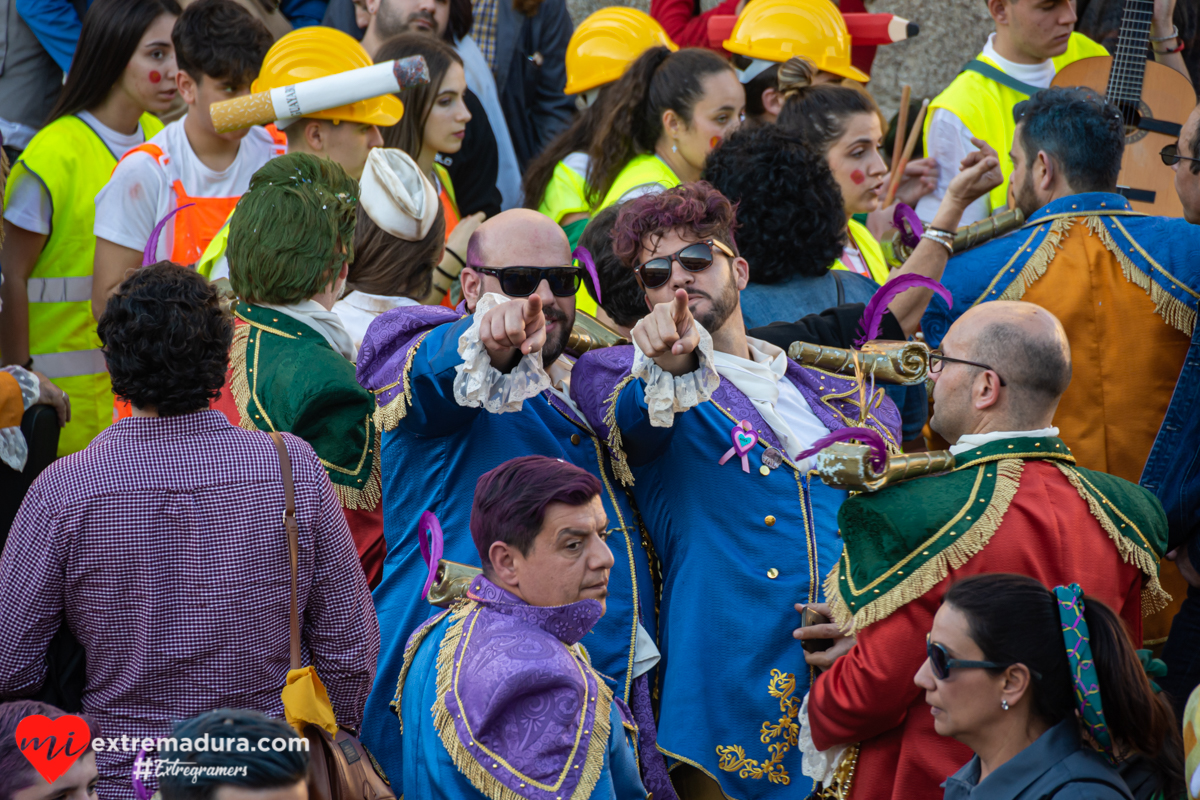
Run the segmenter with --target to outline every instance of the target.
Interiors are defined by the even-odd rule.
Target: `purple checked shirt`
[[[92,736],[145,738],[168,735],[173,722],[218,707],[255,709],[282,718],[281,692],[289,667],[289,565],[287,536],[282,521],[284,498],[277,451],[267,435],[234,427],[220,412],[207,410],[174,418],[124,418],[102,433],[83,451],[54,462],[33,484],[14,522],[0,562],[0,698],[30,695],[44,683],[46,647],[64,618],[87,652],[87,679],[82,708],[101,728]],[[380,637],[372,601],[342,509],[325,472],[310,445],[284,433],[293,468],[299,531],[298,581],[303,664],[313,665],[326,687],[341,726],[357,731],[374,677]],[[101,800],[130,800],[132,752],[98,752]]]

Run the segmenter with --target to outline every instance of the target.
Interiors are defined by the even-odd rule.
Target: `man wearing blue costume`
[[[1183,436],[1195,414],[1200,346],[1196,322],[1200,283],[1200,228],[1181,220],[1135,213],[1116,187],[1126,138],[1120,110],[1087,90],[1050,88],[1017,105],[1008,204],[1024,211],[1028,220],[1020,230],[954,257],[943,281],[955,299],[953,311],[935,297],[921,322],[928,344],[937,347],[951,324],[971,306],[994,300],[1025,300],[1044,307],[1060,319],[1069,338],[1075,372],[1052,420],[1081,467],[1115,475],[1154,492],[1167,511],[1170,530],[1169,550],[1179,546],[1195,520],[1198,498],[1183,490],[1200,466],[1194,457],[1196,442]],[[1188,588],[1172,562],[1163,561],[1161,581],[1175,601],[1145,621],[1146,646],[1161,644]],[[1171,666],[1173,647],[1168,641],[1163,656]]]
[[[400,796],[427,800],[481,798],[543,800],[646,800],[632,743],[638,732],[627,707],[591,665],[580,642],[604,614],[613,555],[606,543],[611,534],[598,477],[556,459],[528,455],[505,462],[478,479],[470,517],[470,533],[484,571],[473,580],[464,598],[417,629],[408,640],[393,704],[400,723],[384,734],[384,748],[402,753],[403,770],[391,779]]]
[[[368,330],[358,359],[358,380],[377,396],[377,420],[381,431],[385,539],[388,546],[382,580],[373,595],[384,635],[376,682],[365,711],[362,736],[389,774],[400,773],[399,753],[387,746],[397,722],[390,708],[409,635],[432,611],[420,595],[426,567],[417,556],[417,521],[424,510],[432,511],[449,533],[444,558],[475,565],[477,556],[467,531],[470,493],[480,475],[509,458],[525,455],[550,456],[584,469],[599,480],[616,563],[612,570],[606,614],[583,640],[596,670],[619,698],[629,703],[641,729],[642,765],[648,788],[659,798],[670,797],[663,761],[655,749],[648,672],[658,660],[655,642],[655,600],[648,553],[624,487],[615,481],[606,450],[567,395],[572,363],[562,354],[575,319],[574,295],[581,282],[564,233],[552,220],[532,210],[509,210],[482,224],[470,241],[462,280],[464,303],[457,311],[436,307],[402,307],[381,315]]]
[[[835,516],[846,495],[811,476],[805,449],[834,430],[855,425],[870,427],[895,451],[899,414],[881,390],[860,392],[856,382],[793,362],[778,347],[746,335],[738,297],[748,278],[747,262],[736,255],[732,204],[707,183],[691,183],[626,203],[613,230],[614,251],[626,266],[636,265],[652,311],[633,329],[634,346],[595,350],[578,360],[570,392],[593,426],[609,440],[617,474],[631,488],[664,568],[659,621],[663,658],[658,748],[673,761],[672,781],[681,797],[805,797],[813,784],[801,772],[797,715],[811,678],[799,641],[794,640],[795,602],[821,601],[821,583],[841,553]]]

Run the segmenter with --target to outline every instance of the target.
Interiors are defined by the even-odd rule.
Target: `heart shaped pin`
[[[758,442],[758,434],[752,430],[746,430],[743,422],[743,426],[735,427],[732,432],[732,441],[738,456],[746,456]]]
[[[15,737],[18,748],[47,782],[52,783],[66,772],[86,750],[90,741],[90,731],[86,722],[76,715],[65,715],[52,720],[44,715],[29,715],[19,722],[15,731]]]

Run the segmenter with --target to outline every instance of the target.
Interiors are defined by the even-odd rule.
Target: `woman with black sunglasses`
[[[1183,745],[1169,704],[1156,695],[1119,617],[1106,604],[1084,594],[1077,584],[1050,589],[1031,577],[995,573],[964,578],[947,591],[927,639],[927,659],[913,680],[925,691],[937,732],[967,744],[977,755],[944,783],[946,800],[986,797],[992,800],[1164,798],[1184,798]]]

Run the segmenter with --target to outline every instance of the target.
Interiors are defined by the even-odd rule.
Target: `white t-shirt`
[[[28,172],[22,171],[13,186],[10,199],[5,208],[4,218],[14,225],[28,231],[45,235],[51,233],[52,203],[48,192],[42,182]],[[140,123],[133,134],[124,134],[107,127],[88,111],[81,111],[76,115],[98,135],[117,160],[130,150],[144,142],[144,136]]]
[[[927,139],[928,152],[937,162],[939,170],[937,188],[919,201],[916,210],[920,219],[927,224],[932,221],[950,183],[960,170],[961,161],[969,154],[978,150],[971,141],[973,134],[953,112],[944,108],[934,109]],[[1032,86],[1048,89],[1056,74],[1056,68],[1051,58],[1034,65],[1016,63],[1003,58],[994,49],[995,34],[991,33],[981,55],[999,67],[1007,75]],[[963,214],[960,225],[967,225],[989,216],[989,200],[987,194],[970,205]],[[1011,142],[989,142],[999,153],[1011,146]]]
[[[96,218],[94,232],[97,237],[134,250],[143,251],[156,223],[175,208],[176,200],[172,185],[175,179],[180,180],[186,194],[197,197],[238,197],[246,192],[252,175],[276,154],[276,145],[265,129],[255,125],[241,141],[237,157],[227,169],[217,172],[206,167],[194,153],[184,130],[185,117],[167,126],[149,142],[162,148],[166,162],[162,167],[149,153],[135,153],[120,163],[109,182],[96,197]],[[161,260],[169,259],[173,249],[173,224],[164,226],[158,245],[156,257]]]

